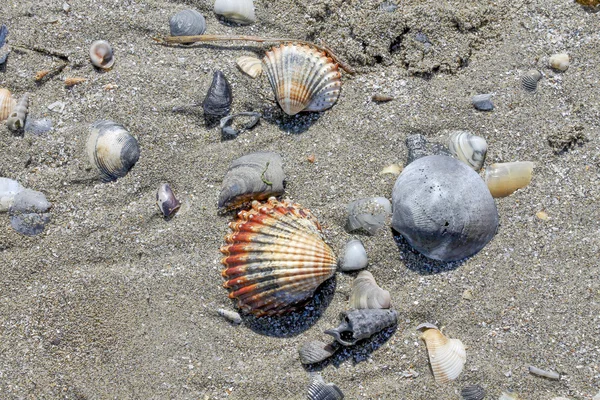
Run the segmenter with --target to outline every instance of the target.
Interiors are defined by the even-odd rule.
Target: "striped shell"
[[[487,144],[484,138],[477,136],[465,131],[453,131],[450,137],[449,146],[450,152],[458,159],[477,171],[481,169],[484,163],[487,151]]]
[[[278,102],[285,113],[289,115],[294,115],[302,111],[323,111],[333,106],[339,97],[341,86],[341,75],[336,64],[322,52],[314,48],[305,45],[283,44],[268,51],[263,59],[265,70]]]
[[[343,392],[333,383],[325,383],[322,377],[319,373],[315,373],[312,377],[311,383],[308,388],[307,400],[340,400],[344,398]]]
[[[249,76],[253,78],[257,78],[261,74],[263,69],[261,60],[255,57],[247,56],[241,56],[235,61],[240,70]]]
[[[16,100],[13,99],[9,90],[8,89],[0,88],[0,121],[7,119],[13,110],[16,105]]]
[[[352,309],[386,309],[391,307],[391,297],[389,291],[384,290],[378,286],[372,274],[367,271],[361,271],[352,283],[352,289],[349,301],[349,307]]]
[[[481,386],[477,385],[471,385],[464,387],[461,391],[461,395],[464,400],[482,400],[485,398],[486,392]]]
[[[136,139],[128,133],[124,127],[114,122],[101,120],[96,122],[91,126],[89,135],[86,146],[87,152],[91,163],[100,173],[100,178],[105,182],[113,181],[126,175],[139,159],[140,152],[138,143]]]
[[[462,371],[466,360],[466,351],[464,346],[459,339],[450,339],[441,333],[437,328],[433,327],[424,326],[424,331],[420,338],[425,341],[429,356],[430,362],[434,377],[436,382],[442,384],[456,379]]]
[[[29,95],[30,94],[26,93],[17,104],[13,109],[13,110],[6,122],[8,128],[13,131],[17,131],[23,129],[25,125],[25,121],[27,117],[29,101]]]
[[[334,275],[337,261],[330,247],[323,240],[318,222],[309,211],[287,200],[280,202],[273,197],[265,203],[253,201],[251,210],[239,212],[237,219],[229,224],[233,232],[225,237],[227,244],[220,249],[225,256],[221,261],[226,268],[221,275],[228,280],[223,284],[230,292],[229,297],[238,301],[239,308],[257,316],[276,315],[292,311],[309,299],[320,284]]]
[[[179,12],[171,17],[169,21],[170,33],[173,36],[191,36],[203,34],[206,30],[206,22],[204,16],[196,10],[191,9],[187,9]]]
[[[537,90],[538,81],[542,79],[542,74],[537,70],[531,70],[521,77],[521,82],[523,89],[527,91],[532,93]]]
[[[298,351],[300,360],[302,364],[307,365],[317,363],[322,361],[330,357],[335,353],[336,349],[332,344],[325,343],[320,341],[315,340],[304,343]]]

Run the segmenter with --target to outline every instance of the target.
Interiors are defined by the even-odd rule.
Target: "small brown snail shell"
[[[93,65],[99,68],[103,69],[107,69],[111,68],[114,63],[114,59],[113,52],[112,48],[108,42],[103,40],[99,40],[93,42],[90,48],[90,59]]]

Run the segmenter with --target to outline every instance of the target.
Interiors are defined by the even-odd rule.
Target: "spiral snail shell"
[[[9,116],[6,122],[8,128],[13,131],[17,131],[24,128],[27,115],[29,100],[29,94],[26,93],[17,104],[14,108],[12,113]]]

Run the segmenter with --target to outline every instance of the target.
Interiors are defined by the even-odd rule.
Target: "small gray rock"
[[[483,111],[490,111],[494,108],[493,104],[491,100],[492,95],[490,94],[481,94],[472,97],[472,103],[474,107],[478,110]]]

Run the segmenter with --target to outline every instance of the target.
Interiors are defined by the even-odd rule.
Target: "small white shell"
[[[482,167],[484,163],[487,151],[487,144],[484,138],[471,134],[465,131],[453,131],[449,140],[449,149],[451,153],[461,161],[468,165],[476,171],[479,171]]]
[[[485,181],[491,194],[495,198],[508,196],[518,189],[526,187],[531,181],[534,162],[512,162],[510,163],[495,163],[488,167],[485,172]]]
[[[90,47],[89,53],[92,64],[97,67],[103,69],[107,69],[111,68],[114,63],[114,59],[113,52],[111,45],[106,41],[102,40],[97,40],[99,41],[94,41]]]
[[[246,56],[241,56],[235,61],[240,70],[249,76],[253,78],[257,78],[262,72],[262,61],[256,57]]]
[[[214,9],[215,13],[222,16],[227,19],[239,24],[251,24],[256,21],[253,0],[215,0]]]
[[[368,263],[367,253],[361,241],[356,239],[348,242],[346,245],[343,259],[340,260],[340,270],[345,271],[353,271],[362,269],[366,267]]]
[[[552,68],[556,70],[562,71],[566,71],[569,67],[570,63],[570,59],[568,54],[564,53],[558,53],[560,54],[555,54],[550,57],[549,60],[549,66]]]
[[[446,383],[457,378],[462,371],[466,360],[466,351],[464,346],[459,339],[449,339],[436,328],[430,328],[424,327],[425,330],[420,337],[426,344],[429,356],[431,366],[434,376],[436,382],[441,384]]]
[[[243,321],[239,313],[232,310],[222,309],[222,308],[217,310],[217,313],[221,316],[225,318],[234,324],[239,324]]]
[[[349,301],[349,305],[350,309],[386,309],[391,307],[391,297],[389,291],[384,290],[378,286],[372,274],[368,271],[361,271],[352,283],[352,290]]]
[[[17,131],[23,129],[25,125],[25,121],[27,117],[28,108],[29,102],[29,94],[25,93],[21,99],[15,107],[6,122],[8,128],[13,131]]]
[[[330,344],[315,340],[304,343],[300,349],[298,350],[301,363],[305,365],[317,363],[322,361],[330,357],[335,353],[336,349]]]
[[[6,212],[13,203],[15,195],[24,190],[24,188],[17,181],[8,178],[0,177],[0,212]]]
[[[12,98],[11,93],[8,89],[0,88],[0,121],[6,120],[11,113],[16,105],[16,101]]]

